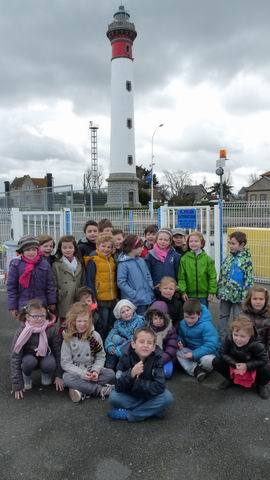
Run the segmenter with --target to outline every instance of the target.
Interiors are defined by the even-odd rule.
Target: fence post
[[[217,273],[217,275],[219,275],[222,258],[223,239],[222,224],[221,225],[220,205],[214,205],[214,251],[215,265]]]
[[[130,210],[129,213],[129,233],[133,233],[134,229],[133,216],[133,210]]]
[[[19,208],[12,208],[11,211],[11,237],[14,241],[18,241],[23,235],[23,216],[22,212],[20,212]]]
[[[64,234],[67,235],[72,235],[72,217],[71,210],[67,208],[64,208],[64,226],[63,224]]]
[[[159,215],[160,223],[159,227],[162,228],[167,227],[167,215],[168,207],[166,206],[162,206],[160,207],[159,208],[160,213]]]

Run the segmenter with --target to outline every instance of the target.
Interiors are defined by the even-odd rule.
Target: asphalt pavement
[[[9,369],[9,349],[17,322],[10,318],[6,308],[5,293],[2,289],[0,296],[0,474],[1,480],[138,480],[156,479],[161,480],[230,480],[263,480],[269,478],[270,470],[270,400],[261,400],[255,391],[245,391],[236,387],[224,392],[216,388],[221,379],[215,372],[201,384],[180,371],[176,372],[167,385],[174,395],[174,403],[163,420],[153,419],[139,423],[115,422],[107,418],[108,403],[94,398],[74,405],[66,392],[56,393],[53,387],[40,387],[38,371],[35,376],[33,390],[26,393],[23,400],[16,401],[11,393]]]

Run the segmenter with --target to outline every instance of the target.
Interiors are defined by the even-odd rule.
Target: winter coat
[[[121,293],[121,299],[128,299],[135,305],[149,305],[154,301],[153,282],[148,268],[144,260],[139,257],[133,257],[123,254],[118,258],[117,280],[117,284]]]
[[[246,363],[248,371],[254,370],[265,365],[268,359],[265,349],[262,343],[253,335],[247,345],[239,347],[233,342],[232,335],[227,335],[222,345],[218,356],[222,359],[229,365],[235,369],[237,363]]]
[[[270,307],[266,306],[265,308],[258,312],[248,305],[243,305],[242,313],[250,319],[255,327],[258,335],[258,339],[265,347],[269,359],[270,361]]]
[[[182,294],[186,293],[191,298],[207,298],[209,294],[215,294],[217,290],[217,276],[214,262],[203,249],[202,252],[197,255],[192,251],[188,251],[181,259],[178,274],[178,283],[179,289]]]
[[[66,372],[83,378],[87,372],[91,372],[95,371],[99,374],[101,369],[104,367],[106,354],[105,353],[104,348],[93,356],[90,348],[90,344],[88,340],[82,340],[74,336],[69,341],[65,340],[63,341],[61,351],[61,363],[62,369]],[[95,331],[92,332],[97,341],[103,346],[102,340],[100,335]]]
[[[117,299],[116,268],[115,260],[111,254],[108,258],[102,253],[97,250],[90,258],[86,268],[86,281],[87,287],[91,288],[94,292],[95,297],[98,302],[103,301],[109,301]]]
[[[80,287],[84,285],[84,270],[82,265],[79,259],[75,273],[72,272],[67,265],[63,262],[62,257],[55,262],[53,264],[52,268],[55,278],[57,289],[57,312],[60,317],[65,318],[68,311],[71,305],[75,302],[78,291]]]
[[[234,254],[230,253],[225,259],[222,264],[218,284],[218,297],[222,300],[229,301],[233,303],[239,303],[244,300],[248,289],[252,287],[254,283],[252,261],[251,255],[248,249],[245,249]]]
[[[179,340],[183,343],[184,347],[186,347],[192,350],[192,360],[199,361],[202,356],[211,354],[216,355],[219,347],[219,338],[216,329],[212,323],[211,319],[211,315],[206,306],[201,305],[201,314],[197,322],[193,326],[189,326],[186,321],[187,320],[182,320],[179,325],[178,333],[179,335]]]
[[[134,350],[131,345],[127,352],[120,359],[117,366],[116,379],[115,387],[116,391],[124,393],[147,400],[154,396],[158,395],[164,392],[165,388],[165,378],[163,370],[163,361],[161,351],[158,346],[143,362],[144,364],[144,370],[140,376],[133,378],[131,375],[131,370],[140,360],[140,359]]]
[[[182,301],[178,292],[175,292],[175,293],[171,299],[170,299],[163,297],[158,289],[156,289],[155,292],[156,298],[157,300],[165,302],[167,304],[169,317],[170,317],[174,326],[178,325],[179,321],[183,319],[183,301]]]
[[[166,314],[158,310],[153,309],[147,311],[145,315],[145,319],[156,335],[156,343],[162,350],[162,356],[164,364],[170,361],[174,361],[175,360],[178,347],[177,343],[177,334],[176,330],[173,326],[170,317]],[[152,322],[151,317],[155,312],[164,319],[164,327],[155,327]]]
[[[19,336],[22,332],[25,326],[24,322],[16,332],[12,342],[11,365],[11,373],[12,389],[15,391],[19,391],[24,389],[24,384],[21,366],[23,357],[28,354],[36,356],[36,349],[38,348],[39,340],[39,333],[33,333],[31,336],[22,348],[19,353],[13,351],[14,347]],[[62,369],[60,364],[61,348],[61,338],[58,334],[57,328],[54,326],[49,326],[46,330],[47,339],[49,348],[47,354],[48,355],[52,354],[54,356],[56,363],[56,369],[55,376],[62,378]]]
[[[80,252],[82,258],[85,265],[86,267],[87,265],[87,264],[90,259],[91,255],[96,249],[96,245],[95,243],[90,241],[85,237],[78,241],[78,248]]]
[[[177,279],[178,269],[179,269],[180,255],[171,247],[166,258],[164,262],[162,262],[157,258],[153,249],[149,253],[146,258],[146,263],[147,263],[153,282],[155,288],[158,285],[162,277],[167,276]]]
[[[153,246],[154,245],[149,242],[150,241],[145,240],[143,245],[143,249],[141,253],[140,257],[145,258],[148,254],[151,249],[152,251]]]
[[[45,307],[56,303],[56,290],[51,267],[47,260],[41,258],[32,271],[29,287],[27,288],[22,287],[19,283],[19,278],[25,270],[27,264],[23,260],[20,256],[10,261],[7,283],[8,303],[8,310],[21,310],[31,299],[40,299]]]
[[[116,345],[113,341],[113,337],[118,334],[125,341],[132,341],[134,332],[138,328],[139,328],[145,325],[145,321],[143,317],[135,313],[131,320],[127,321],[123,320],[116,320],[113,327],[110,331],[105,341],[105,350],[109,353],[113,353],[112,350],[115,349],[115,353],[119,358],[123,353],[120,345]]]

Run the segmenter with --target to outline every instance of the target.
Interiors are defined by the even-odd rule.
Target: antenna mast
[[[97,131],[99,127],[96,123],[95,125],[94,122],[90,121],[89,124],[90,135],[91,141],[91,188],[93,189],[97,189],[98,187],[98,163],[97,142]]]

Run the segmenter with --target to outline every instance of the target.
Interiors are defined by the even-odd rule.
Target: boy
[[[98,224],[98,230],[99,234],[104,233],[102,234],[112,235],[113,227],[113,226],[109,219],[103,218],[105,219],[101,219]]]
[[[172,245],[174,248],[181,256],[185,254],[187,250],[186,239],[186,232],[184,229],[180,228],[176,228],[172,230]]]
[[[113,237],[114,251],[114,258],[116,262],[118,259],[118,258],[122,252],[122,245],[124,241],[125,237],[123,230],[119,229],[114,229],[112,233]]]
[[[83,259],[85,266],[86,266],[89,260],[91,254],[96,248],[96,242],[98,234],[98,223],[92,220],[90,220],[85,223],[84,227],[84,231],[85,237],[79,240],[78,245],[79,250]]]
[[[89,288],[84,286],[79,289],[76,298],[76,302],[77,302],[88,305],[89,310],[92,312],[92,319],[95,330],[99,333],[102,331],[102,327],[99,315],[97,310],[98,306],[95,299],[93,290]]]
[[[157,225],[152,224],[154,225],[149,225],[149,226],[145,228],[144,233],[145,239],[144,243],[144,247],[141,254],[141,257],[146,257],[151,249],[152,249],[156,240],[156,236],[158,231],[158,229]]]
[[[109,400],[113,407],[108,413],[109,417],[115,420],[126,420],[130,422],[141,421],[147,418],[155,416],[160,418],[164,416],[165,411],[172,402],[173,398],[172,394],[165,388],[165,379],[163,371],[163,362],[160,349],[156,345],[155,335],[151,328],[147,327],[141,327],[136,330],[131,344],[127,353],[121,357],[117,368],[115,389],[111,393]]]
[[[247,242],[246,233],[239,231],[235,231],[229,235],[228,244],[230,252],[223,262],[221,268],[218,286],[217,296],[220,300],[220,316],[217,325],[218,333],[222,340],[226,337],[227,331],[230,316],[232,315],[233,318],[239,314],[241,309],[241,303],[246,297],[248,289],[252,287],[254,282],[253,277],[252,259],[249,250],[245,248]]]
[[[199,382],[203,381],[209,372],[213,370],[212,362],[218,350],[219,344],[219,340],[217,332],[211,320],[211,315],[206,306],[202,305],[198,299],[192,299],[186,301],[183,306],[184,318],[179,325],[179,337],[177,359],[184,370],[190,375],[195,377]]]
[[[117,297],[116,268],[115,261],[112,254],[113,250],[113,237],[110,235],[102,234],[98,236],[96,253],[95,251],[91,257],[86,269],[86,281],[87,287],[92,289],[97,300],[101,326],[99,332],[104,342],[106,337],[113,325],[115,320],[113,313]]]

